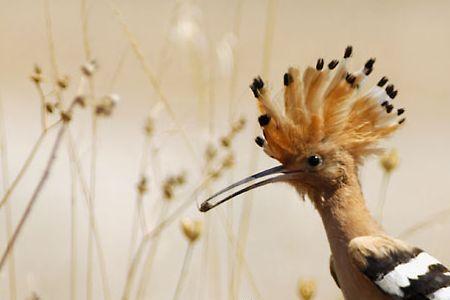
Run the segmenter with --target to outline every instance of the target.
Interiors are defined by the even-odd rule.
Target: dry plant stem
[[[387,198],[387,193],[391,175],[391,172],[383,172],[383,176],[379,192],[379,199],[376,212],[376,220],[381,224],[382,224],[383,218],[384,206],[386,202]]]
[[[245,253],[245,248],[246,248],[252,204],[251,199],[247,199],[244,203],[244,206],[239,227],[238,241],[237,245],[238,257],[238,261],[236,273],[234,277],[236,284],[233,284],[233,288],[231,291],[237,293],[233,295],[233,299],[237,299],[239,295],[240,285],[240,277],[243,253]],[[269,0],[266,13],[266,23],[264,43],[263,51],[262,72],[263,77],[268,77],[270,70],[270,62],[275,24],[275,18],[277,10],[277,0]],[[256,147],[253,146],[251,150],[252,156],[252,160],[250,164],[250,171],[252,172],[257,167],[257,158]],[[252,197],[252,193],[248,193],[248,198]]]
[[[43,173],[29,201],[11,238],[9,239],[8,244],[6,249],[2,255],[0,262],[0,271],[3,269],[4,265],[12,250],[18,237],[21,232],[24,225],[42,189],[45,185],[49,176],[54,162],[56,158],[56,154],[59,148],[65,131],[67,127],[67,122],[63,122],[56,137],[55,142],[52,148],[51,153]],[[72,102],[67,112],[70,115],[76,102]]]
[[[49,50],[50,56],[50,60],[52,72],[53,82],[55,82],[60,78],[57,62],[56,56],[56,52],[54,40],[52,28],[52,23],[50,11],[50,5],[49,0],[44,0],[44,9],[46,25],[46,30]],[[56,84],[55,94],[59,104],[62,102],[62,98],[60,89]]]
[[[134,214],[131,237],[129,251],[129,265],[131,262],[135,247],[139,226],[139,220],[140,222],[143,235],[148,230],[145,216],[145,212],[143,209],[143,203],[144,198],[143,194],[137,191],[135,205],[135,210]],[[150,142],[150,137],[147,135],[145,135],[143,151],[140,163],[140,169],[139,174],[140,174],[139,178],[143,178],[146,174],[147,164]]]
[[[163,92],[158,80],[151,70],[135,37],[131,32],[125,22],[122,14],[118,7],[110,0],[105,0],[108,4],[117,19],[121,25],[125,34],[129,41],[134,53],[138,59],[150,84],[157,95],[159,99],[163,104],[170,117],[174,123],[177,129],[181,134],[186,145],[191,153],[193,158],[199,163],[199,160],[192,144],[186,132],[181,124],[178,119],[172,107],[169,102],[167,96]]]
[[[97,150],[97,117],[93,107],[92,118],[92,130],[91,143],[92,143],[90,167],[90,193],[89,210],[95,215],[95,192],[96,172]],[[86,280],[87,288],[86,292],[87,300],[92,299],[93,272],[93,234],[91,226],[88,234],[87,253],[87,273]]]
[[[422,221],[408,228],[401,232],[398,236],[401,239],[405,239],[410,237],[420,230],[446,221],[450,216],[450,208],[441,211],[434,214]]]
[[[106,268],[105,258],[103,249],[101,245],[102,245],[98,231],[98,227],[96,221],[95,215],[90,208],[90,203],[91,201],[88,186],[84,178],[79,157],[75,151],[75,147],[74,145],[73,138],[69,133],[69,143],[70,157],[75,167],[79,183],[82,189],[83,194],[85,199],[88,212],[88,218],[90,231],[92,231],[94,239],[98,257],[100,273],[101,277],[104,296],[105,299],[111,299],[111,295],[108,280],[108,274]]]
[[[155,237],[159,235],[166,227],[174,222],[195,200],[195,195],[205,187],[211,181],[211,177],[207,176],[202,182],[180,206],[172,212],[172,214],[158,224],[150,231],[145,234],[141,240],[139,244],[130,266],[128,270],[124,288],[122,296],[122,300],[130,299],[130,295],[131,289],[137,268],[141,259],[144,250],[145,250],[147,243],[151,241]]]
[[[150,284],[151,275],[154,259],[156,255],[158,249],[160,238],[160,234],[154,238],[153,242],[150,247],[143,267],[140,281],[138,285],[137,295],[136,299],[145,299],[146,293],[146,289]],[[165,218],[168,212],[169,204],[167,201],[164,201],[161,209],[160,214],[157,220],[157,224],[162,222]]]
[[[77,265],[78,261],[77,252],[77,210],[76,206],[77,202],[76,200],[77,196],[77,183],[76,170],[72,160],[70,160],[71,189],[71,230],[70,255],[71,259],[70,276],[70,299],[73,300],[77,299],[77,293],[76,295],[77,285]],[[70,158],[70,150],[68,146],[69,154]]]
[[[119,61],[112,75],[109,86],[108,91],[109,89],[109,94],[111,94],[117,82],[117,80],[121,71],[122,71],[126,58],[128,54],[128,47],[129,46],[125,47],[121,54]]]
[[[229,122],[231,123],[233,120],[234,110],[233,105],[235,104],[234,100],[236,96],[236,91],[238,75],[239,66],[238,59],[238,53],[234,47],[232,48],[233,54],[233,61],[232,72],[229,89],[230,94],[229,99]],[[235,18],[233,24],[233,32],[236,39],[239,44],[240,36],[240,31],[242,16],[242,8],[245,0],[238,0],[237,3],[235,13]]]
[[[91,144],[92,142],[91,156],[90,165],[91,163],[90,172],[90,193],[89,210],[95,215],[95,198],[96,188],[95,189],[96,178],[97,145],[97,116],[95,110],[95,97],[93,76],[88,76],[89,90],[89,98],[94,106],[92,109]],[[88,236],[87,251],[86,297],[87,300],[92,300],[93,270],[93,234],[91,226],[90,231]],[[91,50],[88,35],[88,16],[86,0],[81,0],[81,17],[82,25],[83,45],[85,56],[85,58],[89,63],[92,59]]]
[[[243,253],[240,250],[239,245],[236,241],[236,237],[233,234],[231,224],[229,224],[227,220],[223,214],[221,214],[219,209],[219,216],[227,236],[228,240],[228,244],[236,247],[236,253],[238,254],[235,258],[241,265],[244,270],[251,288],[256,299],[263,299],[263,298],[257,286],[253,275]]]
[[[194,244],[191,242],[189,242],[185,254],[183,261],[183,262],[180,275],[177,284],[173,298],[173,300],[178,300],[180,296],[183,287],[188,274],[190,263],[192,258],[193,248]]]
[[[6,132],[4,124],[4,120],[3,107],[0,98],[0,116],[1,122],[0,126],[1,144],[1,155],[2,165],[3,189],[5,190],[9,185],[9,172],[7,150],[7,143]],[[15,263],[14,254],[12,250],[8,263],[9,294],[11,300],[15,300],[17,298],[16,279]],[[12,235],[12,227],[11,208],[9,203],[6,203],[5,210],[5,224],[6,234],[8,241]]]
[[[44,139],[50,130],[57,126],[61,121],[57,121],[46,129],[47,130],[42,131],[40,135],[33,146],[24,163],[12,183],[7,190],[3,196],[0,202],[0,210],[8,202],[9,198],[16,187],[28,169]]]
[[[39,96],[40,100],[41,112],[41,121],[42,131],[45,131],[47,128],[47,116],[46,103],[46,98],[44,92],[40,83],[35,83]]]

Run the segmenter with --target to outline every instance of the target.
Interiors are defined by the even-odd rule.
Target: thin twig
[[[3,105],[1,97],[0,99],[0,133],[1,139],[0,146],[2,165],[3,189],[6,189],[9,185],[9,169],[8,165],[7,144],[6,132],[5,127],[4,120]],[[14,251],[12,251],[9,258],[8,263],[9,289],[10,299],[13,300],[17,299],[16,277],[15,262],[14,255]],[[12,225],[11,208],[10,203],[6,203],[5,210],[5,224],[7,239],[10,239],[12,235]]]
[[[156,255],[158,248],[160,239],[160,235],[155,237],[147,254],[143,268],[141,278],[138,286],[138,290],[136,298],[139,299],[145,299],[146,289],[150,284],[151,275],[154,259]],[[165,200],[161,209],[160,215],[157,220],[157,224],[158,223],[165,219],[169,207],[169,203]]]
[[[111,297],[108,278],[108,274],[106,269],[106,265],[104,253],[102,245],[98,231],[97,226],[95,215],[90,208],[90,203],[91,201],[88,186],[83,176],[81,165],[78,155],[75,150],[73,138],[69,133],[69,139],[71,154],[71,160],[74,162],[79,182],[83,192],[88,213],[89,226],[90,230],[93,234],[98,257],[100,273],[101,274],[102,284],[105,299],[111,299]]]
[[[29,166],[33,160],[44,139],[50,130],[57,126],[61,121],[61,119],[50,126],[44,131],[43,130],[33,146],[24,163],[12,183],[7,190],[3,196],[0,202],[0,209],[7,203],[12,193],[26,172]]]
[[[433,225],[438,224],[447,220],[450,218],[450,208],[446,209],[438,212],[428,217],[424,220],[402,231],[398,236],[399,238],[403,239],[408,238],[420,230]]]
[[[77,205],[76,207],[77,201],[76,202],[77,194],[77,178],[75,165],[72,159],[70,159],[71,191],[71,231],[70,254],[71,258],[70,279],[70,299],[73,300],[77,299],[77,263],[78,265],[77,256]],[[69,158],[71,158],[70,151],[70,145],[68,145],[69,154]]]
[[[384,209],[385,204],[387,199],[387,193],[391,175],[391,172],[383,172],[383,175],[381,184],[379,192],[379,199],[375,215],[376,220],[381,224],[382,224]]]
[[[146,247],[147,243],[151,241],[155,237],[159,235],[166,227],[174,222],[178,217],[182,213],[188,208],[190,207],[195,200],[196,196],[209,182],[212,178],[208,175],[201,183],[191,194],[187,199],[164,220],[159,223],[151,230],[144,235],[139,244],[128,270],[124,288],[122,295],[122,300],[129,299],[130,295],[131,287],[133,283],[136,271],[142,256],[143,252]]]
[[[35,85],[37,89],[39,96],[40,100],[41,116],[41,121],[42,131],[45,131],[47,128],[47,115],[46,102],[46,98],[45,94],[43,90],[40,82],[35,82]]]
[[[67,127],[68,122],[63,122],[60,128],[56,138],[47,163],[44,172],[35,189],[17,226],[11,238],[9,239],[8,244],[6,249],[2,255],[0,262],[0,271],[2,270],[5,263],[10,254],[21,231],[28,217],[31,212],[34,205],[49,176],[55,160],[56,159],[56,155]],[[66,113],[67,115],[71,115],[71,114],[76,103],[77,102],[73,101]]]
[[[60,76],[57,63],[56,55],[56,51],[53,34],[52,26],[52,22],[50,10],[50,5],[49,0],[44,0],[44,12],[46,24],[46,28],[47,38],[50,56],[50,60],[52,72],[53,82],[56,83]],[[55,93],[58,103],[61,104],[62,98],[60,88],[58,85],[55,85]]]
[[[239,295],[240,286],[240,275],[242,267],[242,257],[246,247],[249,228],[249,222],[252,209],[252,203],[253,193],[248,193],[246,201],[244,201],[244,206],[240,221],[237,245],[238,262],[236,272],[233,276],[231,293],[233,294],[232,299],[237,299]],[[274,29],[275,27],[276,10],[277,0],[269,0],[266,12],[266,24],[263,50],[262,73],[263,77],[268,77],[270,70],[270,63],[273,40]],[[253,146],[251,150],[252,155],[252,159],[250,163],[250,172],[257,168],[258,156],[256,152],[256,148]]]
[[[193,242],[189,242],[184,257],[182,266],[181,271],[177,284],[173,298],[173,300],[178,300],[180,296],[185,281],[188,274],[188,269],[191,261],[193,250],[193,246],[194,246]]]
[[[108,4],[110,8],[119,22],[126,36],[129,41],[133,51],[138,59],[150,84],[157,95],[159,99],[163,104],[170,117],[174,123],[177,129],[181,134],[186,145],[191,153],[193,158],[199,163],[199,160],[193,146],[191,141],[182,125],[179,121],[167,97],[163,92],[158,80],[152,71],[148,64],[136,38],[132,33],[129,28],[125,21],[121,12],[117,6],[110,0],[105,0]],[[157,106],[157,103],[153,104]]]

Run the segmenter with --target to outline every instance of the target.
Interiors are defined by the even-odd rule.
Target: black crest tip
[[[287,86],[293,82],[293,79],[291,74],[287,73],[285,73],[283,77],[283,82],[285,86]]]
[[[386,106],[386,111],[387,113],[391,113],[394,107],[392,104],[390,104]]]
[[[264,137],[263,139],[261,136],[258,136],[255,138],[255,142],[259,147],[263,147],[265,143]]]
[[[364,68],[368,69],[372,69],[374,64],[376,60],[375,58],[371,58],[365,63]]]
[[[379,83],[378,81],[377,86],[382,87],[388,82],[388,78],[384,76],[379,80]]]
[[[269,123],[271,119],[269,115],[265,114],[262,115],[258,117],[258,121],[261,127],[263,127],[269,124]]]
[[[328,68],[331,70],[332,70],[338,65],[339,61],[337,60],[333,60],[328,64]]]
[[[355,83],[356,77],[350,73],[349,72],[346,76],[346,81],[351,85],[353,85]]]
[[[260,94],[260,90],[264,87],[264,83],[261,77],[260,78],[259,76],[255,78],[250,86],[250,88],[252,91],[256,99],[257,98],[258,98]]]
[[[316,66],[316,70],[320,71],[321,70],[323,69],[324,64],[324,60],[321,58],[320,57],[317,61]]]
[[[344,57],[345,59],[349,58],[352,54],[353,48],[350,44],[349,46],[347,46],[344,53]]]

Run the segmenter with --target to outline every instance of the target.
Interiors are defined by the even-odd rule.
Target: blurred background
[[[450,3],[446,1],[296,1],[281,0],[184,1],[0,0],[0,68],[2,195],[0,218],[1,253],[5,251],[9,236],[18,223],[46,167],[60,127],[59,116],[78,95],[86,103],[86,108],[76,107],[60,145],[47,182],[36,201],[0,274],[0,299],[298,299],[298,285],[315,289],[316,299],[339,299],[340,294],[328,272],[329,248],[320,219],[309,201],[303,202],[289,186],[281,184],[266,186],[206,214],[197,212],[197,204],[213,192],[251,173],[275,165],[252,141],[259,132],[255,102],[248,85],[254,76],[261,75],[268,80],[275,99],[282,96],[282,76],[289,66],[308,66],[321,56],[327,61],[341,57],[346,46],[353,45],[354,53],[351,65],[356,70],[371,56],[378,59],[368,84],[374,84],[386,74],[399,89],[398,104],[407,108],[407,124],[385,147],[397,151],[400,163],[391,171],[384,170],[378,158],[369,159],[361,170],[361,181],[370,210],[379,215],[380,201],[385,200],[382,223],[388,232],[426,249],[444,263],[449,264],[450,200],[447,189],[450,178],[450,89],[448,74],[450,67]]]

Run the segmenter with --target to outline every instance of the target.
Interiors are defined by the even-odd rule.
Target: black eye
[[[307,161],[310,166],[315,167],[321,164],[322,163],[322,159],[321,156],[317,155],[312,155],[307,158]]]

